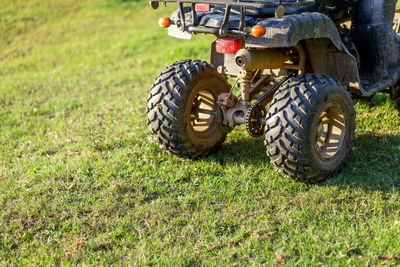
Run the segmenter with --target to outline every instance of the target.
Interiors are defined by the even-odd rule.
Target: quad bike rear
[[[265,143],[268,157],[279,172],[286,176],[300,181],[313,182],[326,178],[341,169],[353,147],[355,136],[355,113],[352,97],[370,100],[378,92],[390,92],[399,107],[400,91],[399,87],[400,53],[399,37],[392,28],[396,1],[361,0],[356,2],[312,0],[298,1],[286,0],[244,1],[222,0],[162,0],[149,2],[153,8],[157,8],[160,2],[178,2],[178,8],[170,17],[160,18],[159,25],[168,29],[168,34],[177,38],[190,39],[192,34],[202,33],[216,35],[216,41],[211,44],[211,64],[198,60],[189,59],[177,61],[164,69],[157,77],[152,86],[148,100],[147,119],[151,132],[161,147],[180,157],[193,158],[205,155],[219,148],[230,131],[236,126],[244,124],[250,136],[255,137],[265,136]]]

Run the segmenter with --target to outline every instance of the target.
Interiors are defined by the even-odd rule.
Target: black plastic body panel
[[[395,8],[397,0],[360,0],[353,2],[353,11],[351,33],[351,37],[357,48],[360,58],[360,62],[359,73],[363,89],[363,94],[369,96],[389,86],[396,84],[399,80],[400,62],[400,37],[393,31],[392,26],[395,13]]]
[[[314,4],[310,5],[306,5],[293,7],[285,7],[285,14],[288,15],[299,14],[307,12],[315,12],[322,13],[326,15],[335,22],[340,22],[350,20],[351,16],[351,2],[344,0],[316,0]],[[246,16],[257,18],[270,18],[275,16],[275,8],[254,8],[250,7],[246,9]],[[217,12],[223,13],[226,6],[218,5],[214,7],[214,11]],[[236,7],[232,7],[232,14],[240,14],[240,8]]]
[[[210,13],[203,15],[199,23],[200,26],[215,27],[221,27],[223,22],[224,16],[223,14],[213,13]],[[231,14],[229,19],[228,26],[229,29],[238,29],[240,24],[240,15],[235,15]],[[246,26],[250,27],[256,25],[257,21],[252,17],[247,16],[245,19]]]

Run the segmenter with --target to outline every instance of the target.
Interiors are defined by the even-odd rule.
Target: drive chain
[[[289,70],[287,74],[277,83],[269,90],[267,91],[253,104],[251,106],[247,112],[246,117],[246,128],[250,136],[255,137],[259,137],[263,135],[264,131],[265,125],[262,126],[262,131],[256,130],[255,131],[254,127],[250,127],[250,119],[254,119],[251,117],[255,114],[254,111],[259,110],[264,108],[265,110],[265,105],[263,102],[273,93],[284,83],[290,78],[294,76],[295,74],[294,70]],[[262,122],[258,121],[257,123],[259,124]],[[259,120],[260,118],[253,118]],[[262,113],[266,114],[266,112],[262,112]],[[256,113],[260,113],[261,112],[256,112]]]

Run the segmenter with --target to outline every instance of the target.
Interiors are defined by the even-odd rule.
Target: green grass
[[[0,265],[94,264],[245,265],[273,264],[304,265],[395,265],[400,263],[400,119],[387,95],[379,95],[374,108],[363,102],[357,103],[357,141],[349,159],[342,173],[320,184],[309,185],[288,180],[275,172],[266,157],[262,139],[251,139],[242,126],[232,132],[219,152],[196,161],[178,159],[159,149],[148,134],[145,118],[146,99],[151,84],[158,72],[173,61],[186,58],[209,59],[209,43],[214,37],[201,35],[188,42],[168,37],[166,31],[157,27],[157,17],[169,14],[176,6],[151,10],[146,3],[112,0],[46,0],[0,0],[0,236]]]

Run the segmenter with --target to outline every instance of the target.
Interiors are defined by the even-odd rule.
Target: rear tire
[[[195,60],[183,60],[174,63],[164,69],[158,76],[153,84],[148,98],[147,113],[147,121],[150,131],[162,149],[168,150],[172,154],[185,158],[193,158],[205,155],[220,147],[227,135],[219,128],[218,106],[216,103],[219,94],[229,91],[230,88],[226,80],[225,76],[217,72],[215,68],[203,61]]]
[[[322,75],[314,74],[307,74],[295,77],[286,82],[275,94],[266,118],[266,136],[265,143],[267,147],[267,154],[271,162],[282,175],[304,182],[317,182],[339,171],[347,159],[355,140],[355,112],[350,95],[339,81]]]
[[[392,89],[391,95],[391,99],[393,100],[394,107],[396,108],[400,116],[400,85],[396,85],[390,89]]]

